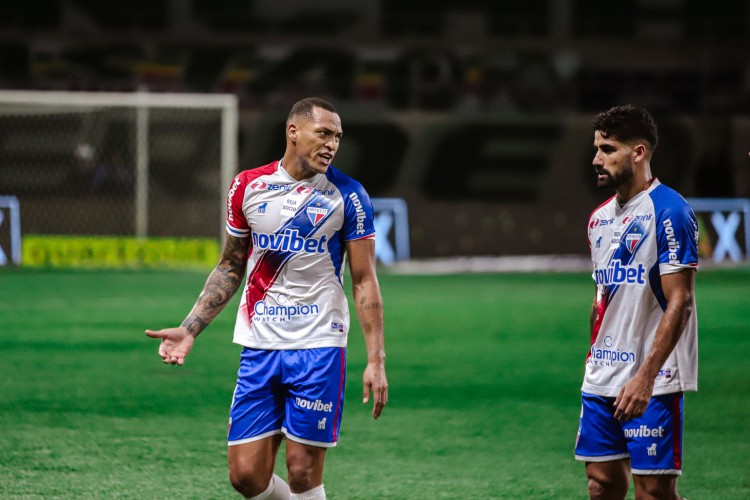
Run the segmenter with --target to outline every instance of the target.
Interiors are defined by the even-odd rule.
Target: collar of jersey
[[[615,202],[619,210],[624,210],[631,206],[636,204],[641,197],[646,196],[657,187],[660,183],[658,179],[655,176],[650,182],[649,186],[645,190],[640,192],[623,205],[619,205],[615,197]]]

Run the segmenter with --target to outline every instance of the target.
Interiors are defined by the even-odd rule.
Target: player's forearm
[[[692,295],[681,295],[671,298],[657,329],[653,343],[639,371],[643,376],[652,381],[656,379],[660,370],[674,349],[693,310]]]
[[[210,274],[193,308],[181,325],[189,331],[196,338],[222,310],[227,305],[239,288],[245,272],[245,263],[234,260],[222,260]]]
[[[368,362],[381,363],[385,363],[384,332],[383,305],[382,299],[377,281],[366,281],[354,286],[353,292],[357,316],[363,331],[367,352]]]

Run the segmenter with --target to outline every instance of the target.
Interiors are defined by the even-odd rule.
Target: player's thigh
[[[236,484],[246,482],[257,483],[261,490],[268,484],[273,473],[276,459],[282,437],[281,433],[264,438],[228,447],[228,463],[231,482]]]
[[[279,351],[257,350],[245,348],[242,353],[236,386],[231,403],[228,436],[228,446],[235,446],[262,439],[281,432],[285,408],[286,395],[281,383],[281,357]]]
[[[287,390],[283,431],[289,440],[315,447],[328,448],[336,445],[343,411],[346,367],[346,351],[342,348],[323,348],[294,351],[285,351],[284,356],[284,383]]]

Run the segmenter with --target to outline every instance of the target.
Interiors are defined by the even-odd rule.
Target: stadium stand
[[[508,254],[580,251],[580,221],[601,197],[590,180],[590,115],[616,103],[631,102],[650,107],[661,125],[662,142],[657,153],[659,177],[688,196],[715,197],[750,196],[745,172],[748,148],[745,120],[750,111],[750,1],[630,0],[606,4],[592,0],[501,2],[439,0],[426,9],[418,0],[329,1],[316,3],[314,12],[305,1],[238,0],[138,1],[117,5],[89,0],[45,0],[33,3],[11,0],[0,4],[0,89],[233,93],[241,100],[240,163],[243,168],[268,162],[282,148],[280,128],[290,101],[313,93],[333,100],[345,116],[346,141],[336,161],[366,185],[373,196],[400,197],[409,201],[414,256]],[[0,192],[39,198],[57,193],[80,136],[86,136],[98,152],[133,163],[129,116],[98,123],[102,133],[91,136],[92,124],[70,115],[47,119],[6,113],[0,117]],[[157,192],[176,198],[215,189],[201,168],[200,147],[215,139],[211,125],[162,114],[154,128],[152,181]],[[465,229],[465,234],[451,240],[440,233],[446,223]],[[482,234],[502,235],[502,247]],[[34,137],[52,137],[37,146]]]

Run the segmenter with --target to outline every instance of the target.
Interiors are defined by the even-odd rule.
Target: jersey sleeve
[[[235,177],[228,193],[227,200],[227,214],[226,227],[228,234],[237,237],[247,237],[250,233],[250,228],[242,210],[243,201],[248,179],[244,171]]]
[[[342,230],[346,241],[362,239],[371,239],[375,237],[374,214],[371,201],[368,194],[359,183],[353,182],[347,192],[341,192],[344,196],[344,222]]]
[[[660,275],[674,273],[686,268],[698,268],[698,226],[697,219],[692,209],[683,199],[679,198],[678,202],[672,204],[660,211],[657,223],[657,238],[658,258]]]

